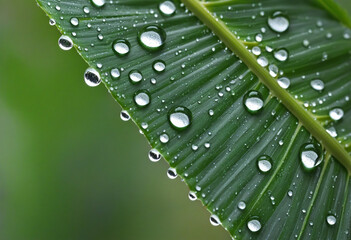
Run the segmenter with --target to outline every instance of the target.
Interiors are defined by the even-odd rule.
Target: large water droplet
[[[277,11],[273,13],[273,15],[268,18],[268,24],[271,29],[276,32],[281,33],[282,33],[288,30],[289,26],[289,18],[281,13],[283,12]]]
[[[257,161],[257,164],[260,171],[264,173],[265,173],[271,170],[272,166],[272,161],[271,157],[270,157],[266,155],[262,155],[261,157],[260,155]]]
[[[176,10],[176,7],[172,1],[165,1],[159,4],[159,8],[162,14],[167,15],[165,16],[169,16],[174,14]]]
[[[260,92],[253,90],[245,94],[244,99],[244,105],[247,111],[248,111],[253,114],[255,114],[259,112],[263,107],[264,103],[262,99],[262,96]]]
[[[157,162],[161,159],[161,155],[158,150],[154,149],[151,149],[149,152],[148,156],[149,156],[150,161],[155,162]]]
[[[129,41],[125,40],[115,40],[113,43],[113,49],[116,54],[120,56],[124,56],[128,54],[130,51],[130,45]]]
[[[58,41],[59,46],[61,49],[66,51],[72,49],[73,45],[73,43],[70,37],[64,35],[60,37]]]
[[[218,217],[218,216],[213,214],[213,215],[210,216],[210,223],[214,226],[219,226],[221,223]]]
[[[101,79],[100,75],[96,70],[92,68],[88,68],[84,74],[84,79],[86,84],[91,87],[95,87],[99,85],[101,83]]]
[[[261,229],[261,225],[260,221],[256,219],[251,219],[253,220],[250,220],[247,224],[248,229],[252,232],[257,232]]]
[[[166,34],[164,30],[163,29],[159,27],[154,25],[151,25],[144,28],[140,31],[138,35],[138,39],[140,43],[145,49],[150,50],[157,50],[161,48],[165,42],[166,38]]]
[[[103,7],[105,4],[105,0],[91,0],[92,4],[97,7]]]
[[[172,168],[169,168],[167,171],[167,175],[169,179],[173,179],[177,178],[178,175],[176,169]]]
[[[340,108],[332,108],[334,109],[330,110],[329,115],[330,116],[332,120],[337,121],[342,119],[344,115],[344,111]]]
[[[187,128],[191,125],[192,119],[192,114],[190,110],[188,108],[179,106],[181,107],[176,107],[170,110],[169,114],[168,115],[169,122],[171,123],[171,126],[179,130],[183,130]]]
[[[274,57],[279,61],[283,62],[287,60],[289,56],[288,52],[286,51],[288,50],[283,49],[279,49],[281,50],[276,50],[278,51],[274,52]]]
[[[315,90],[317,91],[321,91],[323,90],[325,86],[323,81],[318,79],[314,79],[316,80],[312,80],[310,83],[311,87]]]
[[[130,82],[134,84],[138,83],[142,81],[143,77],[140,71],[136,70],[132,70],[131,72],[130,70],[129,76]]]
[[[290,84],[290,79],[286,77],[283,77],[277,80],[277,81],[280,87],[284,89],[285,89],[289,88]]]
[[[317,144],[311,143],[307,143],[303,145],[302,145],[300,149],[300,159],[303,165],[306,170],[311,170],[317,167],[321,163],[323,159],[323,155],[321,149]]]
[[[158,60],[154,62],[153,65],[153,69],[157,72],[163,72],[165,70],[166,66],[165,62],[161,60]]]
[[[140,90],[136,92],[134,96],[134,100],[136,104],[140,107],[145,107],[150,104],[151,99],[150,96],[149,92],[146,90]]]
[[[336,217],[332,215],[328,215],[326,219],[327,223],[331,226],[335,225],[336,223]]]

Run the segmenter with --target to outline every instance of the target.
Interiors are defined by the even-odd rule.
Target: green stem
[[[328,134],[321,124],[315,120],[311,113],[305,109],[285,90],[280,87],[276,80],[271,76],[267,70],[258,64],[255,56],[248,51],[243,43],[239,40],[236,37],[227,27],[223,22],[215,18],[202,3],[196,0],[182,0],[186,7],[191,11],[221,39],[225,45],[237,55],[271,92],[275,96],[279,99],[282,103],[302,124],[313,136],[321,142],[328,152],[332,155],[351,173],[351,157],[341,144],[339,144],[337,140]]]

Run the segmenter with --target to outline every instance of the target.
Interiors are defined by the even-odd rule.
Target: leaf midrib
[[[326,131],[321,124],[321,123],[315,120],[312,114],[305,109],[284,89],[280,87],[275,78],[272,77],[267,70],[258,64],[255,56],[249,52],[245,46],[228,28],[221,20],[215,18],[204,5],[204,3],[197,0],[181,0],[189,10],[193,12],[206,26],[210,28],[223,43],[244,62],[247,66],[270,91],[274,96],[278,98],[281,102],[300,122],[316,139],[320,141],[327,151],[332,155],[347,169],[349,174],[351,174],[351,157],[341,144]]]

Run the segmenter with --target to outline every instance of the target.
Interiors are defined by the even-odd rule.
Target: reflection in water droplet
[[[158,150],[154,149],[151,149],[149,152],[148,156],[149,156],[150,161],[155,162],[157,162],[161,159],[161,155]]]
[[[259,220],[255,219],[251,220],[247,223],[247,225],[248,229],[252,232],[258,232],[261,228],[261,224]]]
[[[188,195],[189,199],[192,201],[193,201],[197,200],[197,196],[195,192],[191,191],[190,191]]]
[[[163,143],[168,143],[169,140],[169,136],[165,133],[164,133],[160,135],[160,142]]]
[[[117,68],[113,68],[115,69],[111,69],[110,73],[112,78],[114,79],[118,79],[119,78],[121,74],[120,75],[120,70]]]
[[[288,50],[282,49],[279,50],[274,53],[274,57],[279,61],[283,62],[287,60],[289,56],[288,52],[286,51]]]
[[[268,18],[268,24],[271,29],[276,32],[281,33],[282,33],[288,30],[289,26],[289,19],[279,11],[273,13],[273,15]]]
[[[330,109],[329,116],[330,116],[332,120],[337,121],[342,119],[344,115],[344,111],[340,108],[335,108],[331,110]]]
[[[261,93],[257,91],[253,90],[245,94],[244,99],[244,105],[247,111],[253,114],[257,113],[263,108],[264,102],[263,102]]]
[[[244,201],[240,201],[238,204],[238,208],[241,210],[244,210],[246,207],[246,203]]]
[[[150,50],[157,50],[161,48],[165,42],[166,38],[166,34],[164,30],[163,29],[159,27],[154,25],[151,25],[144,28],[140,31],[138,35],[138,39],[140,43],[145,49]]]
[[[171,126],[179,130],[182,130],[188,128],[191,124],[192,118],[192,114],[190,110],[185,107],[176,107],[172,109],[171,109],[168,115],[169,122],[171,123]]]
[[[147,90],[140,90],[136,92],[134,96],[134,100],[136,104],[140,107],[145,107],[150,104],[151,99],[149,94]]]
[[[97,7],[103,7],[105,4],[105,0],[91,0],[92,4]]]
[[[336,223],[336,217],[332,215],[328,215],[326,219],[327,223],[331,226],[335,225]]]
[[[88,68],[84,74],[84,79],[86,84],[91,87],[95,87],[99,85],[101,83],[101,79],[100,75],[96,70],[92,68]]]
[[[165,70],[166,66],[165,62],[161,60],[158,60],[154,62],[153,65],[153,69],[157,72],[163,72]]]
[[[164,15],[169,16],[174,14],[176,10],[176,7],[172,1],[165,1],[161,3],[160,2],[159,9]]]
[[[277,81],[280,87],[284,89],[288,89],[290,85],[290,79],[286,77],[283,77],[277,80]]]
[[[127,111],[123,110],[122,112],[121,110],[120,116],[123,121],[129,121],[130,120],[130,116]]]
[[[59,46],[61,49],[66,51],[72,49],[73,45],[73,43],[70,37],[64,35],[60,37],[58,41]]]
[[[113,49],[116,54],[120,56],[124,56],[127,55],[130,51],[130,43],[126,40],[115,40],[113,43]]]
[[[310,83],[311,87],[315,90],[317,91],[321,91],[323,90],[325,86],[323,81],[318,79],[314,79],[316,80],[312,80]]]
[[[172,168],[169,168],[167,171],[167,175],[169,179],[173,179],[177,178],[178,175],[177,174],[176,169]]]
[[[220,220],[219,220],[218,216],[213,214],[213,215],[210,216],[210,222],[213,226],[217,226],[221,224]]]
[[[266,155],[262,155],[261,157],[260,155],[257,161],[258,167],[261,172],[265,173],[271,170],[272,166],[272,161],[271,157],[270,157]]]
[[[141,81],[143,78],[143,77],[140,71],[136,70],[132,70],[131,72],[130,70],[129,76],[130,82],[134,84],[141,82]]]
[[[316,144],[312,143],[307,143],[303,145],[302,145],[300,149],[300,159],[303,165],[306,170],[311,170],[315,168],[319,165],[320,165],[323,159],[323,155],[321,149],[321,147]]]

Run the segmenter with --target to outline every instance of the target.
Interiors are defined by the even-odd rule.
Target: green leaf
[[[101,7],[97,7],[87,0],[38,0],[39,4],[50,17],[56,20],[56,25],[63,34],[72,38],[75,47],[87,63],[98,72],[111,94],[129,114],[145,135],[153,148],[158,150],[171,166],[169,174],[172,179],[177,174],[184,179],[193,196],[197,196],[212,214],[212,222],[220,222],[235,239],[349,239],[351,220],[351,193],[349,184],[351,168],[351,106],[350,102],[351,88],[350,74],[351,33],[346,14],[331,1],[279,0],[252,1],[246,0],[199,1],[192,0],[174,1],[175,11],[159,7],[165,1],[147,0],[108,1]],[[157,150],[151,156],[157,161]],[[163,63],[166,69],[161,72]]]

